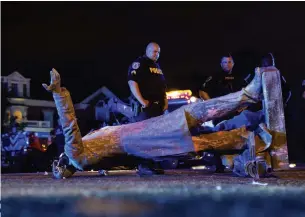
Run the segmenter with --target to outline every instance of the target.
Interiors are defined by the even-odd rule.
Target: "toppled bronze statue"
[[[286,165],[288,161],[286,144],[285,129],[270,128],[275,120],[278,124],[282,117],[282,113],[275,113],[267,106],[270,115],[268,128],[261,126],[259,132],[255,135],[244,127],[230,131],[192,136],[190,130],[204,122],[222,117],[245,106],[259,102],[264,97],[270,97],[269,101],[275,102],[274,95],[262,88],[267,83],[270,76],[274,80],[275,70],[268,67],[266,68],[256,68],[254,78],[249,85],[237,92],[209,100],[183,106],[171,113],[139,122],[116,126],[108,126],[92,132],[82,137],[78,126],[70,93],[66,88],[62,87],[59,73],[54,69],[50,72],[51,78],[50,85],[43,84],[44,88],[52,93],[65,136],[65,151],[58,160],[53,163],[53,174],[55,178],[69,177],[77,170],[83,170],[93,165],[99,164],[104,169],[103,161],[110,161],[117,156],[131,156],[142,159],[156,159],[166,157],[178,158],[194,152],[202,152],[208,150],[220,151],[225,150],[238,150],[239,152],[229,164],[235,173],[242,176],[250,176],[255,177],[265,173],[272,168],[281,168],[280,162]],[[275,144],[273,130],[277,133],[275,137],[279,137],[280,145]]]

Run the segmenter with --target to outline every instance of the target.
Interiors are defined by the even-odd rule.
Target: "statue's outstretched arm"
[[[54,68],[50,72],[51,82],[50,80],[50,85],[42,84],[44,88],[48,91],[53,93],[53,96],[58,113],[65,137],[65,153],[70,160],[77,159],[78,156],[82,154],[84,148],[83,146],[81,134],[78,126],[76,117],[71,97],[69,91],[65,88],[61,86],[61,80],[60,75]],[[82,169],[81,167],[77,169]]]

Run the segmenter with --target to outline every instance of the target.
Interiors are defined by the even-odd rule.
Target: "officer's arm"
[[[210,97],[207,92],[200,90],[199,91],[199,95],[201,99],[206,100],[210,99]]]
[[[199,93],[199,97],[204,100],[207,100],[211,98],[208,93],[209,88],[211,84],[212,76],[211,76],[207,78],[204,83],[200,86]]]
[[[254,77],[255,76],[251,73],[250,73],[244,78],[243,82],[243,86],[246,86],[247,85],[251,82]]]
[[[128,82],[130,89],[132,93],[135,97],[142,105],[146,107],[147,106],[149,102],[143,98],[143,97],[141,93],[137,82],[132,80],[129,80]]]
[[[163,74],[164,88],[164,94],[163,99],[164,97],[164,104],[163,111],[164,113],[167,109],[168,111],[168,101],[166,92],[167,90],[167,85],[166,84],[164,75]]]
[[[140,75],[143,68],[143,67],[140,62],[136,61],[137,62],[133,62],[129,67],[128,72],[128,83],[131,91],[135,98],[145,107],[147,107],[149,103],[148,101],[144,99],[142,95],[139,86],[140,80],[139,73]]]
[[[164,106],[163,111],[166,111],[168,108],[168,100],[166,95],[165,93],[164,100]]]

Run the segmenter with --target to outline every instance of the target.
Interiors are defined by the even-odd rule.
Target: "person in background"
[[[30,149],[28,155],[28,163],[31,171],[36,172],[40,172],[44,171],[44,165],[43,161],[44,161],[45,151],[42,147],[40,140],[38,136],[35,132],[31,132],[28,137],[29,143],[29,147]]]
[[[59,156],[58,154],[58,150],[56,142],[56,139],[55,130],[52,130],[50,133],[48,140],[48,145],[47,149],[45,153],[46,154],[45,158],[46,162],[46,166],[47,168],[52,165],[53,160]]]

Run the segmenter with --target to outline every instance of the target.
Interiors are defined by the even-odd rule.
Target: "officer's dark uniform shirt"
[[[209,98],[213,98],[221,96],[241,90],[245,83],[243,78],[240,76],[233,74],[229,74],[225,72],[220,72],[215,75],[207,77],[201,85],[199,89],[202,91],[206,92],[211,97]]]
[[[166,87],[165,78],[161,69],[158,63],[156,63],[144,55],[138,58],[129,66],[128,73],[128,81],[131,80],[137,82],[138,85],[143,98],[151,102],[157,101],[161,104],[164,104],[164,99],[166,95]]]
[[[222,71],[212,76],[207,77],[201,85],[199,89],[202,91],[206,92],[211,97],[209,98],[214,98],[226,95],[240,90],[244,86],[245,82],[243,78],[237,74],[233,74],[233,73],[229,74],[226,72]],[[215,119],[213,120],[213,124],[215,125],[225,119],[227,120],[233,118],[234,116],[238,114],[238,112],[233,112],[219,119]]]

